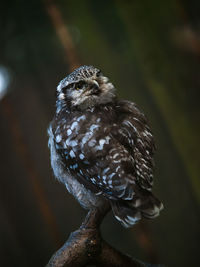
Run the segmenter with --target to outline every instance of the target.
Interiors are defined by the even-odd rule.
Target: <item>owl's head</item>
[[[69,75],[58,84],[57,91],[58,101],[61,102],[70,104],[71,107],[77,107],[83,109],[101,104],[112,102],[115,97],[115,89],[112,83],[109,82],[108,78],[104,76],[100,70],[92,66],[81,66]]]

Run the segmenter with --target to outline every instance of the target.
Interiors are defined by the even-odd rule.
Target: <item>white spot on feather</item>
[[[94,124],[90,126],[90,131],[94,132],[93,131],[94,129],[99,128],[99,126],[95,124]]]
[[[61,101],[62,100],[66,98],[65,97],[64,93],[60,93],[58,97]]]
[[[84,159],[84,155],[81,153],[79,156],[80,159]]]
[[[57,135],[56,138],[56,142],[59,143],[62,139],[61,135]]]
[[[78,123],[80,120],[84,120],[86,118],[85,115],[83,115],[77,118]]]
[[[137,199],[134,204],[134,208],[135,206],[136,208],[140,206],[141,204],[141,200],[139,199]]]
[[[112,177],[116,174],[114,173],[113,173],[108,176],[112,179]]]
[[[83,138],[82,141],[82,145],[84,145],[89,139],[92,134],[91,132],[87,132]]]
[[[111,168],[108,167],[103,170],[103,174],[104,174]]]
[[[75,156],[75,154],[72,149],[69,154],[70,154],[71,158],[74,158]]]
[[[96,183],[96,179],[95,178],[91,178],[92,183]]]
[[[72,132],[70,128],[69,130],[68,128],[67,133],[68,136],[71,135]]]
[[[78,128],[78,124],[76,120],[75,122],[73,122],[71,126],[71,130],[77,129]]]
[[[96,146],[96,150],[102,150],[104,145],[106,142],[106,140],[105,139],[101,139],[99,140],[99,144],[100,145]]]
[[[62,86],[61,88],[61,84],[60,83],[57,87],[57,91],[60,92],[61,92]]]
[[[140,218],[134,217],[130,217],[132,216],[127,215],[128,222],[130,222],[130,224],[135,224],[139,219]]]
[[[108,186],[109,184],[111,188],[112,186],[112,180],[109,180],[108,182]]]
[[[120,167],[119,165],[116,169],[116,173],[120,168]]]
[[[95,146],[96,142],[96,141],[97,140],[93,139],[88,142],[88,146],[93,147],[91,146]]]
[[[70,145],[73,147],[77,145],[77,142],[74,140],[70,142]]]

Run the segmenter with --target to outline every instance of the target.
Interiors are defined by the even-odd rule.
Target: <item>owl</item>
[[[67,190],[77,199],[83,208],[88,209],[97,208],[107,203],[111,206],[115,218],[125,227],[131,227],[142,218],[153,218],[159,215],[160,211],[163,207],[162,203],[152,194],[153,178],[153,169],[154,165],[153,156],[155,148],[153,136],[145,116],[139,109],[135,103],[125,100],[117,99],[115,87],[103,73],[98,69],[92,66],[81,66],[61,81],[57,88],[56,113],[48,129],[51,164],[55,177],[66,186]]]

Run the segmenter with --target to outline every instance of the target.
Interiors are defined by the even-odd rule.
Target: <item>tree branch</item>
[[[76,231],[70,234],[69,238],[65,243],[51,258],[49,262],[45,267],[59,267],[68,266],[68,267],[75,266],[86,266],[92,264],[96,266],[107,267],[121,267],[125,266],[134,267],[153,267],[153,265],[147,264],[134,259],[127,255],[123,254],[111,246],[106,242],[102,239],[101,234],[99,229],[104,217],[110,209],[109,203],[97,209],[90,210],[80,228]]]

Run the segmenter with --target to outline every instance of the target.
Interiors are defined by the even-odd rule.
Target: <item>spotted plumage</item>
[[[64,183],[69,192],[72,193],[84,208],[89,209],[99,206],[108,201],[112,208],[115,218],[120,221],[123,226],[127,227],[131,226],[143,217],[152,218],[157,216],[162,208],[162,204],[151,192],[153,181],[153,156],[155,148],[152,134],[147,122],[146,118],[136,105],[130,101],[120,100],[116,97],[114,86],[108,80],[99,70],[91,66],[84,66],[79,68],[60,82],[57,88],[57,107],[55,116],[49,127],[49,144],[51,155],[51,163],[54,173],[58,180]]]

